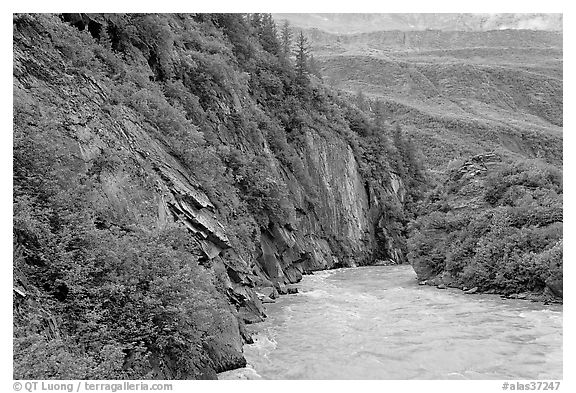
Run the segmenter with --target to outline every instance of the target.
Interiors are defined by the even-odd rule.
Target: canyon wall
[[[148,370],[154,378],[213,378],[216,372],[244,365],[241,343],[252,341],[243,324],[261,321],[266,314],[258,293],[266,290],[286,292],[286,284],[298,282],[303,275],[319,269],[374,264],[376,253],[398,264],[405,260],[402,234],[390,227],[383,195],[402,206],[405,195],[403,180],[392,172],[382,172],[376,185],[361,176],[361,156],[348,136],[315,123],[298,134],[298,143],[292,142],[295,160],[302,164],[298,172],[275,155],[267,137],[247,137],[244,129],[234,129],[228,119],[242,115],[257,103],[239,87],[229,95],[221,88],[214,94],[221,95],[209,125],[213,131],[211,148],[234,149],[244,155],[265,157],[268,174],[265,180],[286,190],[279,199],[279,208],[294,212],[284,220],[271,220],[248,232],[251,240],[238,240],[242,225],[253,225],[246,212],[247,204],[225,205],[227,189],[216,182],[210,187],[198,179],[195,169],[185,158],[188,150],[169,134],[181,124],[169,123],[164,134],[145,111],[137,109],[140,101],[130,105],[119,103],[120,82],[133,64],[139,64],[150,74],[130,98],[135,101],[147,89],[158,89],[156,95],[161,97],[166,87],[156,79],[152,59],[159,53],[151,53],[147,59],[131,45],[122,56],[118,51],[103,50],[88,25],[113,32],[120,22],[108,16],[65,17],[42,15],[17,15],[14,24],[14,111],[16,157],[33,166],[43,157],[33,157],[39,151],[51,156],[49,168],[36,168],[34,173],[45,171],[40,184],[54,177],[58,195],[82,191],[89,230],[112,238],[160,233],[168,228],[184,233],[202,275],[205,289],[195,301],[202,303],[205,295],[215,305],[189,317],[200,325],[201,340],[182,345],[196,345],[190,355],[190,363],[184,368],[175,352],[146,344],[150,359]],[[76,299],[74,278],[59,271],[59,284],[50,282],[41,287],[36,276],[52,268],[53,262],[44,261],[32,270],[34,250],[23,239],[31,236],[25,228],[17,231],[15,254],[15,324],[20,338],[37,333],[47,340],[66,336],[73,342],[74,331],[63,308]],[[184,132],[193,133],[202,126],[187,118]],[[105,61],[114,62],[120,71],[106,72],[101,70]],[[38,315],[39,326],[26,325],[26,315]],[[17,185],[30,181],[29,173],[22,178],[15,175]],[[52,287],[58,285],[62,295],[54,301]],[[164,19],[183,29],[177,16]],[[17,198],[15,215],[23,214],[22,203]],[[140,99],[152,110],[153,96]],[[234,173],[235,184],[242,184],[245,176]],[[233,217],[241,214],[249,218],[244,221]],[[201,155],[208,151],[207,147],[197,150]],[[122,364],[130,369],[127,357]],[[51,326],[50,334],[41,326]],[[23,154],[33,147],[39,150]],[[112,39],[112,46],[122,44]]]

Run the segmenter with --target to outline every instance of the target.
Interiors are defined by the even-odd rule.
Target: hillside
[[[490,150],[497,150],[506,155],[519,158],[541,158],[556,165],[562,165],[562,33],[522,30],[510,30],[483,32],[449,32],[433,31],[411,32],[377,32],[353,35],[333,35],[314,30],[309,32],[322,75],[329,84],[355,94],[361,92],[373,101],[379,100],[378,110],[404,127],[422,149],[430,167],[443,170],[450,160],[460,158]],[[374,102],[371,109],[376,110]]]
[[[307,73],[305,64],[296,64],[278,48],[270,18],[237,14],[159,15],[89,14],[39,15],[17,14],[13,20],[14,48],[14,379],[168,379],[215,378],[217,372],[243,366],[242,343],[252,341],[244,326],[266,317],[262,302],[294,289],[286,287],[316,269],[372,264],[379,260],[402,264],[406,257],[406,205],[415,199],[424,174],[401,138],[393,142],[366,115]]]

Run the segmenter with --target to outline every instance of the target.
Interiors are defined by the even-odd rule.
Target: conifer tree
[[[402,131],[400,125],[396,124],[393,130],[392,136],[392,140],[393,144],[397,151],[396,161],[397,167],[398,172],[401,177],[406,177],[406,171],[404,157],[405,153],[404,142],[402,135]]]
[[[290,64],[291,51],[292,43],[292,37],[293,35],[289,25],[289,23],[286,19],[283,24],[280,35],[281,45],[281,59],[286,66]]]
[[[307,38],[304,35],[301,30],[298,36],[296,44],[297,47],[295,52],[296,58],[295,68],[298,79],[303,80],[307,80],[309,71],[308,65],[309,45]]]
[[[253,27],[256,32],[256,33],[258,36],[262,28],[262,17],[260,13],[255,13],[253,14],[252,14],[250,19],[252,27]]]
[[[264,50],[277,56],[280,56],[280,43],[278,37],[276,25],[273,19],[271,14],[265,14],[261,16],[259,36],[260,41]]]
[[[101,45],[107,49],[111,50],[112,48],[112,43],[109,35],[106,26],[102,26],[100,33],[99,42]]]
[[[416,191],[418,185],[425,181],[422,161],[418,155],[417,149],[413,142],[404,135],[400,126],[397,123],[393,132],[393,143],[398,153],[398,161],[397,159],[399,174],[403,177],[407,177],[407,184]]]

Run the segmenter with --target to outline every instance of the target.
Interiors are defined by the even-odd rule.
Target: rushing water
[[[441,290],[427,286],[418,286],[410,266],[371,267],[326,271],[305,277],[299,285],[300,294],[283,296],[274,304],[267,305],[267,321],[249,327],[255,334],[255,343],[244,348],[249,367],[220,374],[221,379],[511,379],[562,379],[562,307],[558,305],[544,305],[523,300],[503,299],[496,295],[467,294],[455,289]]]

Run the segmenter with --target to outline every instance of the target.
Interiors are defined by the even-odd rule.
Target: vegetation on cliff
[[[338,35],[310,29],[311,40],[324,76],[329,84],[354,94],[355,102],[378,123],[386,124],[392,120],[422,150],[427,168],[432,169],[431,183],[437,183],[417,208],[411,210],[415,215],[408,234],[408,257],[420,279],[432,284],[473,288],[507,294],[544,291],[562,297],[562,142],[563,108],[562,33],[531,30],[457,31],[382,31],[360,34]],[[415,184],[405,184],[410,193],[416,191]]]
[[[252,289],[256,285],[281,285],[298,280],[304,270],[352,263],[369,264],[377,257],[401,261],[407,217],[401,183],[424,183],[421,168],[402,147],[406,141],[399,133],[395,141],[347,99],[318,82],[304,36],[300,37],[295,55],[288,53],[290,34],[281,43],[270,15],[210,14],[184,15],[14,15],[14,379],[214,378],[216,372],[243,365],[242,340],[249,340],[242,324],[262,318],[261,306]],[[337,158],[330,156],[330,150],[349,154]],[[330,166],[344,170],[334,175]]]

